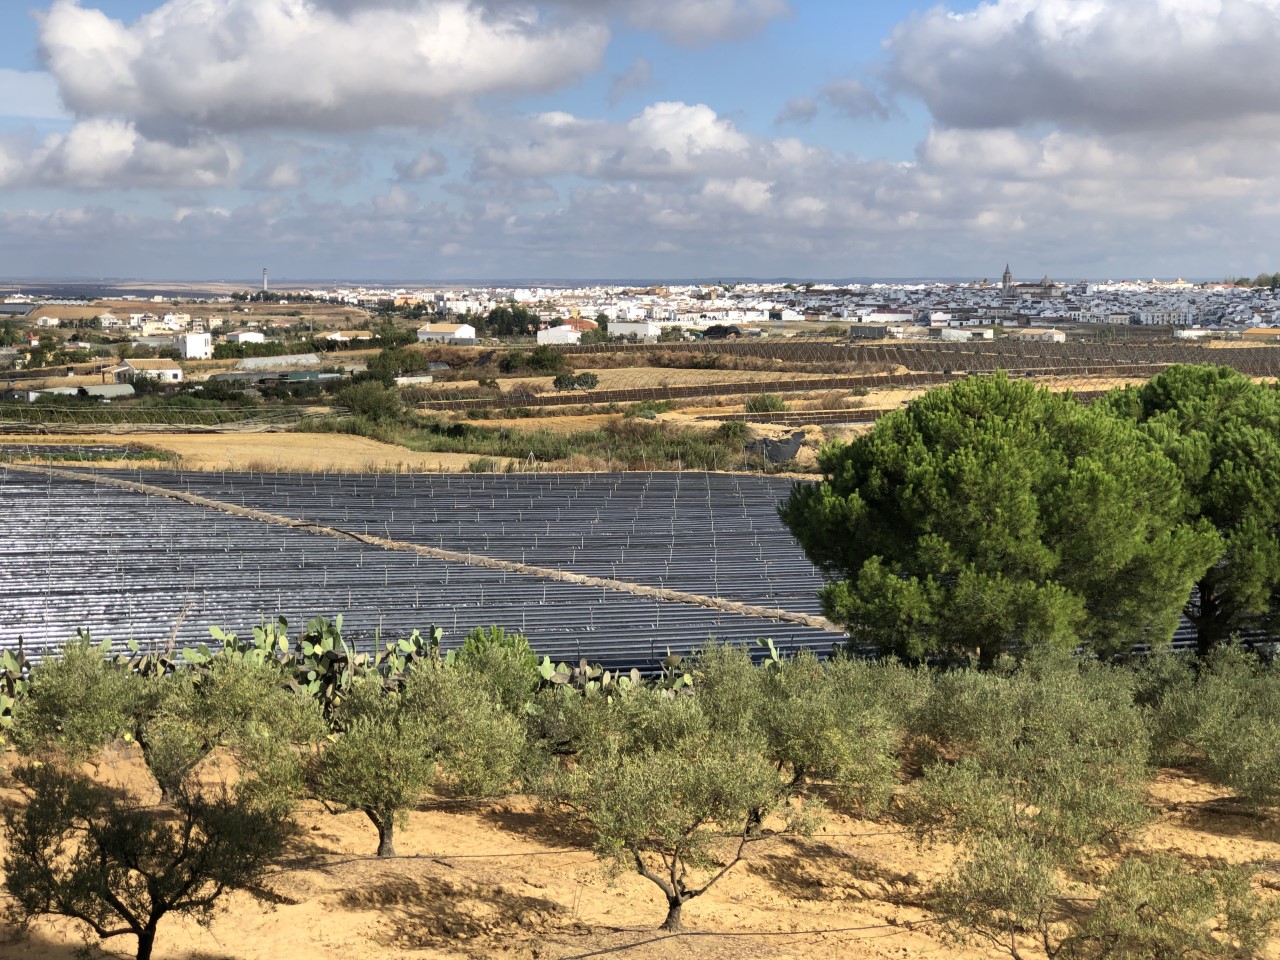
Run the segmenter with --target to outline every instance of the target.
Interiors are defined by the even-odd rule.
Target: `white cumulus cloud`
[[[1108,131],[1207,127],[1280,112],[1280,0],[991,0],[964,14],[938,6],[899,25],[888,42],[888,81],[897,89],[919,97],[942,125],[971,128],[1013,127],[1041,123]]]
[[[595,178],[644,179],[750,171],[753,141],[707,105],[676,102],[654,103],[626,123],[585,120],[560,112],[542,114],[528,122],[523,139],[495,138],[494,144],[477,151],[474,174],[481,178],[561,176],[570,174]]]
[[[387,125],[419,126],[437,121],[459,102],[494,92],[550,90],[599,67],[610,34],[598,18],[549,23],[528,6],[499,14],[464,0],[405,0],[354,5],[315,0],[171,0],[129,25],[75,0],[57,0],[40,21],[40,48],[68,106],[80,116],[123,115],[152,125],[180,125],[222,130],[274,127],[351,130]]]
[[[170,143],[148,139],[129,121],[110,119],[90,119],[74,125],[68,132],[52,134],[36,144],[19,135],[0,140],[0,186],[45,186],[84,189],[105,187],[211,187],[227,184],[241,166],[241,155],[237,148],[213,138],[201,137],[186,143]]]

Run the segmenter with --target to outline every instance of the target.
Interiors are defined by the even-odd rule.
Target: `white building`
[[[193,360],[204,360],[211,359],[213,351],[211,334],[204,332],[199,333],[187,333],[177,334],[174,338],[174,345],[184,359]]]
[[[260,344],[265,342],[265,338],[264,334],[258,331],[246,330],[241,331],[234,331],[226,335],[227,342],[236,344],[253,343]]]
[[[659,324],[649,321],[632,321],[616,320],[609,323],[608,332],[611,337],[627,337],[634,336],[643,340],[652,339],[657,339],[661,332],[661,328]]]
[[[1065,331],[1049,328],[1023,328],[1016,331],[1017,339],[1032,341],[1060,343],[1065,343],[1067,339]]]
[[[164,359],[132,359],[124,361],[120,374],[123,379],[140,378],[159,380],[168,383],[177,383],[183,381],[183,373],[180,367],[175,361]]]
[[[563,345],[580,343],[582,335],[581,331],[565,325],[540,330],[537,334],[537,344],[542,345]]]
[[[477,338],[477,332],[475,327],[469,324],[429,323],[419,328],[417,332],[419,342],[474,342]]]

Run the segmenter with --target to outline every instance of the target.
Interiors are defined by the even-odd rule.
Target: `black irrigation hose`
[[[626,952],[640,947],[675,939],[713,938],[718,939],[761,939],[787,937],[820,936],[878,931],[893,931],[876,937],[847,937],[848,941],[880,939],[911,932],[921,926],[944,922],[946,918],[932,918],[924,920],[907,922],[899,924],[878,924],[852,927],[790,931],[733,932],[711,931],[686,931],[656,935],[634,943],[605,948],[585,953],[563,956],[560,960],[584,960]]]

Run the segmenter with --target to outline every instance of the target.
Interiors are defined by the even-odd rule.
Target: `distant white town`
[[[1240,338],[1262,342],[1280,339],[1280,290],[1264,276],[1251,282],[1125,281],[1088,282],[1018,281],[1007,266],[1001,279],[953,283],[736,283],[664,286],[493,287],[430,289],[375,287],[308,288],[272,291],[267,287],[230,296],[188,297],[113,295],[101,312],[73,322],[52,307],[89,306],[91,301],[43,298],[15,293],[6,297],[2,311],[23,328],[22,340],[0,346],[0,363],[22,366],[21,349],[35,347],[46,328],[86,328],[145,347],[172,348],[180,359],[208,359],[217,344],[259,344],[304,333],[331,341],[357,342],[376,338],[369,329],[331,329],[313,325],[302,308],[307,304],[351,307],[372,317],[380,311],[419,318],[418,341],[466,344],[487,340],[485,319],[501,308],[517,308],[529,322],[519,333],[543,344],[574,344],[585,337],[647,341],[707,337],[770,337],[820,334],[870,340],[921,337],[953,341],[1011,336],[1062,342],[1072,330],[1104,326],[1162,328],[1177,339]],[[201,308],[188,313],[179,304],[198,304]],[[62,346],[90,347],[73,339]],[[116,303],[133,305],[128,311],[116,309]]]

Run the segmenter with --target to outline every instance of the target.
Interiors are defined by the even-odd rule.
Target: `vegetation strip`
[[[769,621],[792,623],[840,634],[843,630],[826,618],[774,608],[743,604],[721,598],[665,589],[615,579],[589,576],[471,553],[448,550],[363,534],[296,519],[148,484],[91,474],[27,465],[6,464],[6,469],[108,486],[178,501],[232,515],[314,534],[349,540],[386,550],[413,554],[465,565],[497,570],[554,581],[599,588],[627,594],[706,608]]]

